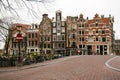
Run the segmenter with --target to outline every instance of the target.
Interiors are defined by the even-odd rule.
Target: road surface
[[[17,70],[10,71],[6,71],[0,72],[0,80],[120,80],[120,72],[109,68],[105,65],[105,62],[110,59],[114,57],[114,56],[92,55],[85,55],[81,56],[75,56],[64,58],[59,59],[45,62],[44,63],[36,64],[37,65],[36,67],[24,68],[22,70],[22,66],[21,68],[17,68]],[[112,64],[111,62],[110,64]],[[33,64],[32,66],[34,66]]]

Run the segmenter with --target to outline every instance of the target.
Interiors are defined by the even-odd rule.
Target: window
[[[98,41],[98,37],[96,37],[96,41]]]
[[[80,25],[79,23],[79,27],[82,27],[81,23]]]
[[[65,47],[63,42],[62,47],[63,49]]]
[[[44,48],[46,48],[46,44],[44,44]]]
[[[58,40],[64,40],[64,35],[59,35],[58,38]]]
[[[29,40],[28,46],[30,46],[30,42],[31,43]]]
[[[34,41],[32,41],[32,46],[34,46]]]
[[[105,30],[102,30],[102,34],[105,34]]]
[[[35,41],[35,46],[37,46],[37,41]]]
[[[65,26],[65,22],[62,22],[62,26]]]
[[[79,45],[79,48],[82,48],[82,45]]]
[[[53,37],[53,41],[55,41],[56,40],[56,36],[54,35]]]
[[[80,22],[79,27],[84,27],[85,26],[82,22],[81,24]]]
[[[96,30],[96,34],[98,34],[98,30]]]
[[[53,28],[53,33],[56,33],[56,28]]]
[[[98,23],[96,23],[96,28],[98,25]]]
[[[57,20],[60,20],[60,16],[57,16]]]
[[[93,34],[93,31],[91,30],[89,30],[89,34]]]
[[[72,29],[75,30],[77,29],[77,25],[75,23],[73,26],[72,24]]]
[[[35,33],[35,37],[37,38],[37,33]]]
[[[48,48],[50,48],[50,44],[48,44]]]
[[[48,41],[50,41],[50,37],[48,37]]]
[[[56,25],[55,21],[53,24],[54,28]]]
[[[106,42],[106,38],[104,36],[102,39],[102,42]]]
[[[80,22],[84,21],[82,20],[84,19],[80,18]]]
[[[17,30],[21,30],[22,26],[17,26]]]
[[[61,46],[60,42],[58,45],[59,49]]]
[[[32,33],[32,38],[34,38],[34,33]]]
[[[65,27],[62,27],[62,31],[64,34],[65,30]]]
[[[88,40],[88,42],[93,42],[93,37],[89,37]]]
[[[75,39],[75,34],[71,34],[73,35],[73,39]]]
[[[96,28],[98,25],[98,20],[96,20]]]
[[[81,38],[79,38],[79,41],[81,41]]]
[[[35,29],[39,28],[38,27],[37,23],[36,25],[35,23]]]
[[[82,38],[82,41],[84,41],[84,38]]]
[[[62,36],[62,40],[65,40],[65,38],[63,34]]]
[[[84,30],[80,31],[79,30],[79,34],[84,34]]]
[[[29,33],[28,37],[29,35],[29,38],[31,38],[31,34]]]
[[[84,27],[84,24],[82,24],[82,27]]]
[[[76,43],[74,42],[72,42],[72,46],[75,47],[76,45]]]

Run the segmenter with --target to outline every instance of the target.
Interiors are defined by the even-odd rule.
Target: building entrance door
[[[92,55],[92,45],[88,45],[87,47],[88,55]]]
[[[103,45],[100,45],[100,55],[103,55]]]

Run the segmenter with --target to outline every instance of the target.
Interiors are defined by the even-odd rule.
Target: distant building
[[[115,40],[114,47],[114,52],[116,55],[120,55],[120,40],[118,39],[119,40]]]

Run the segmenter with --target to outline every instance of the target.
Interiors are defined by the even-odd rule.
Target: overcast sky
[[[57,10],[58,9],[62,11],[64,17],[69,16],[79,16],[81,12],[83,14],[86,19],[86,17],[93,18],[96,13],[100,14],[101,15],[105,15],[103,16],[108,17],[110,13],[113,17],[114,15],[114,21],[115,19],[114,25],[114,29],[116,33],[116,34],[115,38],[119,38],[120,40],[120,32],[119,34],[120,30],[120,0],[56,0],[56,5],[54,6],[56,6],[54,10]]]
[[[41,18],[43,13],[48,13],[46,14],[48,14],[50,18],[55,17],[55,11],[60,10],[62,11],[62,14],[65,19],[67,15],[68,16],[78,16],[82,13],[84,16],[84,18],[89,17],[89,19],[93,18],[96,13],[98,13],[100,16],[103,15],[106,17],[108,17],[110,13],[113,17],[114,15],[114,22],[115,20],[114,24],[115,36],[116,39],[120,39],[120,33],[119,35],[120,27],[119,29],[120,25],[120,0],[54,0],[56,1],[48,6],[46,4],[46,7],[41,7],[40,11],[42,14],[39,15],[40,18],[39,19]],[[21,15],[25,16],[22,18],[27,21],[31,20],[30,18],[30,15],[26,14],[28,15],[22,13]],[[37,20],[36,21],[35,23],[40,22],[40,20]],[[0,49],[1,48],[4,46],[0,45]],[[41,8],[43,8],[48,8],[45,10]],[[38,6],[40,5],[35,5]],[[33,21],[34,21],[36,20],[32,20]],[[20,11],[21,13],[21,10]]]

